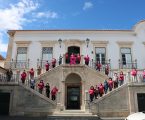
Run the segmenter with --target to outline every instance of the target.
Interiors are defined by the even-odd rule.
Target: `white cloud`
[[[93,7],[93,3],[91,2],[85,2],[83,8],[83,10],[85,10],[89,9]]]
[[[7,52],[7,47],[8,45],[4,43],[2,43],[2,35],[4,34],[0,33],[0,52]]]
[[[18,4],[10,4],[10,7],[9,8],[1,9],[0,10],[0,17],[1,15],[0,19],[1,23],[0,21],[0,30],[3,29],[22,29],[23,22],[27,19],[23,16],[26,14],[36,9],[37,7],[38,9],[38,3],[35,3],[31,0],[21,0],[23,1],[16,3]]]
[[[50,18],[55,19],[53,18],[58,18],[58,14],[56,12],[52,11],[48,11],[46,12],[38,12],[36,15],[37,18],[42,18],[43,17]]]
[[[0,52],[6,52],[7,50],[7,44],[4,44],[3,41],[3,36],[4,32],[2,31],[5,31],[9,29],[22,29],[23,24],[29,20],[26,17],[25,19],[25,15],[29,13],[38,8],[38,3],[35,2],[35,3],[31,0],[21,0],[21,1],[15,4],[11,4],[10,3],[9,8],[0,9]]]

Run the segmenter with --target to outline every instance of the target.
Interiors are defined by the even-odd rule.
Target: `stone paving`
[[[102,119],[95,117],[86,117],[88,116],[83,117],[79,116],[81,117],[77,117],[69,116],[71,117],[65,116],[60,116],[54,117],[56,116],[42,117],[14,117],[4,116],[0,116],[0,120],[123,120],[125,119],[113,118],[107,118],[109,119],[106,118]]]

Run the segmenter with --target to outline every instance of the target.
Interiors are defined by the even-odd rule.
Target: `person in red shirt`
[[[49,71],[49,67],[50,65],[47,60],[45,65],[46,71]]]
[[[121,86],[124,82],[124,76],[123,71],[121,71],[119,77],[119,85]]]
[[[53,69],[56,65],[56,59],[54,57],[52,60],[52,67]]]
[[[44,86],[44,84],[43,80],[40,80],[40,82],[38,84],[39,93],[42,94]]]
[[[79,64],[80,64],[81,58],[80,54],[77,54],[77,56],[76,63]]]
[[[34,77],[34,71],[32,67],[29,72],[30,76],[30,79],[33,79]]]
[[[58,91],[57,87],[56,86],[52,88],[54,89],[51,90],[51,98],[53,101],[56,100],[56,95]]]
[[[94,87],[92,85],[89,90],[90,100],[90,102],[92,102],[94,98]]]
[[[27,73],[26,75],[25,69],[21,75],[21,80],[24,85],[26,79]]]
[[[102,83],[101,83],[98,88],[99,90],[99,94],[101,98],[104,93],[104,87]]]
[[[100,61],[96,61],[96,70],[100,71],[101,69],[101,65]]]
[[[88,55],[84,57],[85,63],[86,65],[90,65],[89,64],[90,59]]]
[[[133,68],[131,72],[132,78],[132,82],[137,82],[137,72],[136,68]]]
[[[113,86],[113,82],[111,76],[108,81],[109,91],[112,91]]]
[[[70,57],[70,65],[74,64],[75,66],[76,62],[76,58],[74,54],[72,53]]]

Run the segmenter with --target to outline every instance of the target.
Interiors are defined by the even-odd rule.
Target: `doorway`
[[[140,112],[145,111],[145,93],[139,93],[137,94],[138,104],[138,111]]]
[[[74,73],[70,73],[66,78],[65,83],[65,108],[69,110],[76,110],[81,109],[82,99],[82,91],[81,78],[78,74]]]
[[[67,86],[67,109],[80,109],[80,87],[78,86]]]
[[[9,111],[10,97],[10,93],[0,93],[0,115],[9,115]]]

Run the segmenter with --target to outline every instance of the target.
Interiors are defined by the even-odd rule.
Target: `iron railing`
[[[131,69],[136,68],[137,70],[137,60],[131,61],[129,62],[123,61],[119,59],[119,69]]]
[[[27,60],[13,60],[13,59],[10,61],[6,61],[5,64],[5,68],[18,69],[28,69],[29,68],[30,60],[29,59]]]
[[[111,59],[107,60],[106,60],[101,63],[99,64],[101,64],[100,71],[105,71],[105,68],[107,64],[109,68],[110,71],[111,69]],[[97,61],[95,61],[92,59],[91,61],[90,59],[89,66],[90,67],[93,69],[97,70],[97,69],[96,65]]]

